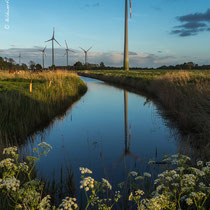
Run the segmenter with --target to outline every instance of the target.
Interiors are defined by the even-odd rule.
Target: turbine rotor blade
[[[61,46],[57,40],[55,38],[54,41],[56,41],[59,46]]]
[[[65,39],[66,48],[69,49],[68,46],[68,45]]]
[[[46,41],[45,42],[53,41],[52,40],[54,39],[50,39]]]
[[[47,47],[46,45],[45,48],[44,47],[43,51],[44,53]]]
[[[93,48],[91,46],[87,51],[87,52],[91,49]]]
[[[79,47],[81,49],[85,52],[86,52],[83,48]]]
[[[54,39],[55,33],[55,28],[53,26],[53,35],[52,39]]]

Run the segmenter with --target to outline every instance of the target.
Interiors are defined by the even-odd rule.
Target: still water
[[[161,116],[156,106],[153,102],[146,103],[146,98],[131,92],[118,88],[112,86],[98,80],[81,77],[87,83],[88,89],[87,93],[67,111],[66,115],[60,118],[55,120],[53,124],[42,133],[33,136],[33,141],[23,147],[22,150],[26,155],[34,147],[41,142],[44,141],[51,145],[53,148],[46,157],[42,157],[37,166],[38,174],[49,179],[53,177],[59,181],[62,167],[63,167],[62,174],[66,173],[66,165],[71,168],[74,178],[74,182],[77,187],[79,186],[80,176],[79,167],[86,167],[92,170],[96,179],[99,180],[103,177],[108,179],[114,186],[126,179],[127,173],[132,170],[139,171],[139,173],[148,172],[155,173],[158,171],[152,172],[147,162],[152,159],[157,161],[161,160],[164,154],[173,154],[177,153],[178,148],[173,129],[167,127],[166,122]]]

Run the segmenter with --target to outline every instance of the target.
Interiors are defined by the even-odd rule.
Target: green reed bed
[[[83,81],[76,75],[68,72],[59,72],[31,73],[30,72],[18,74],[10,74],[2,71],[0,75],[0,140],[3,142],[9,141],[12,145],[15,141],[19,141],[24,139],[38,129],[42,128],[50,123],[56,116],[65,112],[69,106],[73,103],[82,95],[86,92],[87,88]],[[30,83],[32,84],[31,91],[30,90]]]
[[[131,71],[127,72],[123,71],[83,71],[79,72],[80,75],[87,76],[94,78],[99,79],[119,85],[127,86],[147,95],[148,96],[154,98],[163,105],[166,111],[169,111],[170,116],[175,119],[177,123],[184,132],[189,135],[188,141],[197,149],[199,154],[202,154],[205,158],[210,157],[210,141],[209,143],[210,135],[210,70],[200,71],[193,71],[147,70],[141,70],[139,71]]]

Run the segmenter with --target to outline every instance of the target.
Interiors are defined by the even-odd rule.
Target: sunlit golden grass
[[[76,75],[68,72],[54,72],[32,73],[28,72],[20,74],[8,74],[10,73],[0,71],[0,140],[4,141],[12,139],[16,139],[18,141],[22,140],[35,131],[40,128],[47,125],[53,118],[59,114],[64,113],[69,106],[83,94],[84,94],[87,88],[83,81]],[[32,81],[32,92],[30,92],[30,84]]]
[[[202,147],[206,152],[209,155],[208,149],[210,149],[210,141],[209,143],[210,135],[210,71],[207,70],[203,71],[172,71],[147,70],[143,71],[131,71],[127,72],[123,71],[88,71],[88,73],[80,72],[80,74],[100,79],[118,84],[127,86],[150,95],[158,100],[178,123],[181,129],[186,133],[191,133],[194,137],[192,143],[198,148]]]

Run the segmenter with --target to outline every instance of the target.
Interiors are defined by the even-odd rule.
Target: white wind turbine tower
[[[42,52],[42,63],[43,65],[42,66],[44,70],[45,67],[45,60],[46,52],[45,54],[46,49],[46,45],[45,48],[43,50],[39,50]]]
[[[60,46],[61,46],[55,38],[55,28],[53,28],[53,35],[51,39],[45,42],[49,42],[52,41],[52,67],[54,70],[55,65],[54,60],[54,41]]]
[[[85,65],[87,65],[88,64],[87,59],[87,55],[91,48],[92,50],[92,48],[91,46],[88,50],[84,50],[84,49],[80,47],[80,49],[82,49],[84,51],[85,55]]]
[[[68,45],[65,39],[66,48],[65,51],[66,51],[64,55],[65,56],[67,57],[67,68],[69,65],[69,52],[75,52],[73,51],[68,48]]]
[[[129,71],[129,57],[128,42],[128,0],[125,0],[125,28],[124,43],[124,69],[127,71]],[[130,19],[131,17],[131,0],[129,0],[130,12]]]

